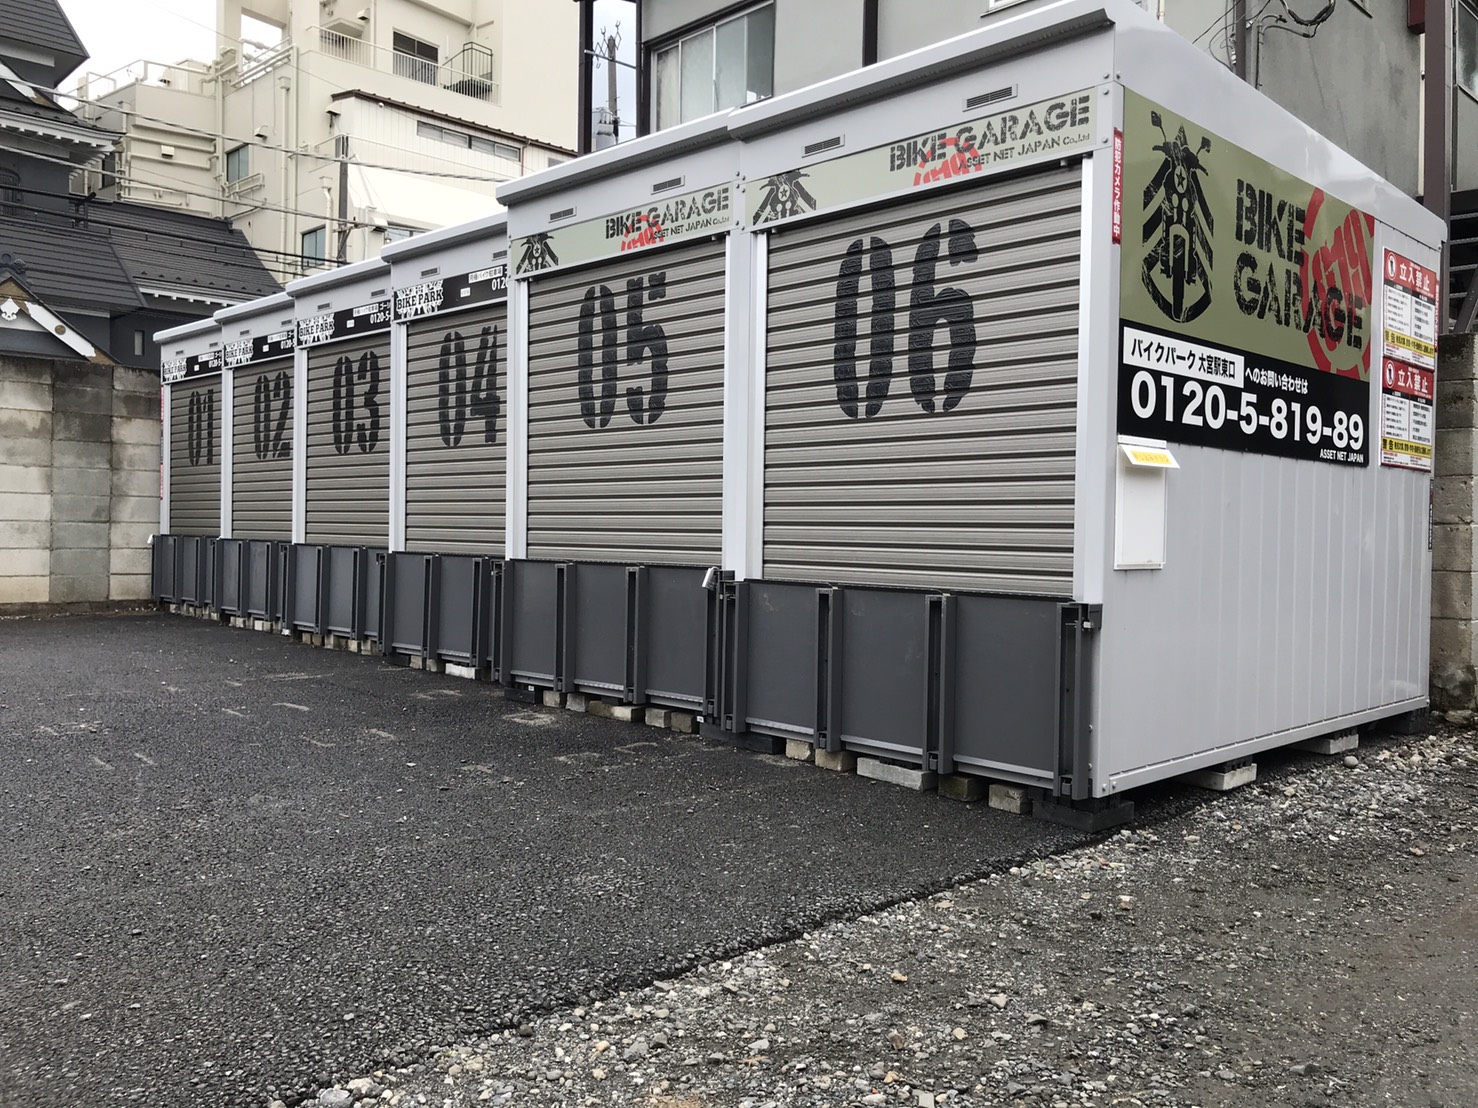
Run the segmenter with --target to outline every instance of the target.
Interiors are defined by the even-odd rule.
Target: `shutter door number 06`
[[[924,413],[948,413],[957,407],[971,388],[978,344],[973,301],[965,290],[952,287],[936,289],[937,268],[945,233],[941,223],[935,223],[922,237],[914,256],[908,318],[908,368],[912,398]],[[878,415],[890,392],[895,364],[896,300],[892,246],[879,236],[871,236],[865,247],[861,237],[849,244],[837,278],[834,330],[834,376],[838,406],[848,418],[859,418],[857,341],[864,253],[870,285],[870,312],[868,362],[863,419]],[[979,255],[973,228],[960,219],[949,219],[945,249],[950,267],[976,262]],[[934,333],[942,325],[949,333],[948,367],[941,391],[934,366]]]

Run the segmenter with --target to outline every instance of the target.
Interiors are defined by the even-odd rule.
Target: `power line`
[[[309,212],[305,210],[269,204],[261,202],[233,201],[215,194],[180,188],[173,190],[183,195],[220,202],[239,203],[250,206],[252,210],[270,211],[303,217],[314,220],[330,218],[321,213]],[[73,169],[84,168],[66,159],[36,153],[26,152],[25,157],[64,166]],[[157,183],[151,182],[122,173],[109,172],[105,175],[117,180],[146,187],[158,187]],[[354,220],[339,220],[334,217],[334,222],[345,224],[355,229],[370,227],[374,225]],[[241,218],[246,212],[230,218]],[[165,180],[177,180],[172,177]]]
[[[239,248],[222,243],[222,252],[193,249],[199,242],[189,238],[186,231],[172,233],[166,228],[138,224],[103,217],[120,214],[108,209],[106,201],[88,201],[70,194],[63,194],[24,188],[23,193],[71,199],[83,205],[75,216],[34,204],[7,202],[3,207],[53,217],[56,222],[70,224],[69,229],[87,232],[99,229],[169,238],[171,251],[175,256],[225,268],[246,270],[254,274],[271,276],[264,266],[243,259],[248,255],[265,253],[296,261],[302,261],[302,255],[267,248],[258,250],[243,240]],[[106,235],[111,241],[122,241]]]
[[[139,119],[168,125],[177,131],[209,138],[234,145],[282,153],[291,156],[306,157],[328,163],[347,163],[365,168],[384,169],[410,175],[473,181],[490,184],[499,183],[504,179],[482,175],[417,169],[378,163],[367,163],[351,157],[295,149],[253,138],[248,139],[229,136],[213,131],[186,126],[165,118],[95,100],[82,100],[70,95],[43,88],[47,92],[75,100],[78,104],[96,108],[103,112],[114,112]],[[494,134],[509,138],[505,133],[492,128],[482,128]]]

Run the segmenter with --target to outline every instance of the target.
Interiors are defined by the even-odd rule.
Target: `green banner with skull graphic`
[[[1134,92],[1126,90],[1122,157],[1121,348],[1119,427],[1121,433],[1353,465],[1367,465],[1366,431],[1373,346],[1380,338],[1372,332],[1374,218]]]

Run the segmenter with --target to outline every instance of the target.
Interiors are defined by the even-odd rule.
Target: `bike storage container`
[[[219,610],[216,589],[217,540],[221,532],[223,454],[228,434],[222,379],[221,333],[214,321],[206,318],[156,334],[161,347],[162,479],[160,534],[155,543],[155,590],[160,599]]]

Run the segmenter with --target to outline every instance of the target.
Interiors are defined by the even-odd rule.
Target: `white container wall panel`
[[[221,425],[223,409],[222,382],[218,375],[179,382],[170,388],[170,465],[168,494],[170,532],[179,535],[217,536],[220,532],[221,490]]]
[[[408,325],[405,535],[407,550],[503,555],[505,539],[506,442],[506,303],[496,303],[463,313],[425,318]]]
[[[771,234],[768,286],[763,573],[767,579],[1068,596],[1072,583],[1082,169],[1074,165],[948,191],[831,220],[794,224]]]
[[[361,340],[313,347],[308,354],[308,372],[305,542],[312,544],[384,546],[388,543],[390,356],[388,335],[382,334]]]
[[[294,360],[286,358],[235,369],[234,373],[233,400],[232,529],[234,538],[284,541],[291,540],[293,483],[292,434]]]
[[[655,250],[532,281],[529,311],[528,555],[532,558],[663,564],[716,564],[721,553],[725,267],[724,239]]]

